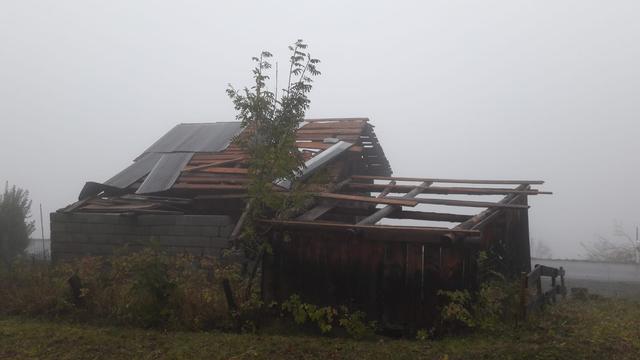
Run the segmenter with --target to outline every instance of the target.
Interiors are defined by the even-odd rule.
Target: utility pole
[[[639,231],[639,227],[637,224],[636,229],[636,235],[635,252],[635,260],[636,264],[640,264],[640,246]]]
[[[40,211],[40,220],[41,230],[42,250],[42,256],[43,260],[46,260],[46,256],[45,241],[44,236],[43,217],[42,206],[41,202],[39,207]]]

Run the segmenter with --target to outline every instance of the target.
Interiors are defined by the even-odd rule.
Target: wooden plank
[[[332,201],[333,202],[328,202],[324,204],[317,205],[313,208],[306,212],[302,215],[296,218],[296,220],[305,221],[311,221],[315,220],[323,215],[335,207],[336,202]]]
[[[248,178],[240,179],[209,178],[203,177],[198,177],[182,176],[178,179],[177,183],[194,183],[217,184],[246,184],[250,181]]]
[[[204,169],[200,170],[200,171],[209,173],[226,174],[248,174],[248,169],[246,168],[235,168],[215,167],[211,167]]]
[[[403,219],[409,219],[431,221],[456,222],[456,223],[463,222],[471,218],[471,215],[454,214],[446,213],[429,212],[415,211],[408,211],[404,210],[402,211],[395,212],[386,217],[388,218]]]
[[[243,199],[248,198],[248,194],[220,194],[218,195],[198,195],[194,197],[194,200],[220,200],[239,199]]]
[[[389,214],[386,218],[401,219],[407,219],[431,221],[453,222],[460,223],[472,218],[472,215],[467,215],[446,213],[415,211],[403,210]],[[340,206],[336,206],[334,213],[352,216],[368,216],[374,213],[370,210],[365,208],[357,208]]]
[[[66,213],[70,213],[83,206],[92,200],[95,199],[95,196],[91,196],[78,201],[66,207],[61,210],[59,210],[59,212]]]
[[[195,153],[191,160],[192,161],[210,162],[217,161],[228,160],[233,159],[239,157],[239,155],[237,154],[225,153]]]
[[[532,286],[531,285],[536,283],[538,279],[542,276],[542,269],[538,266],[536,266],[531,272],[527,274],[527,282],[528,286]]]
[[[321,134],[298,134],[296,137],[297,140],[303,140],[322,141],[327,138],[331,138],[334,137],[344,141],[352,142],[356,142],[360,141],[360,136],[356,135],[345,135],[329,136]]]
[[[295,143],[295,146],[299,148],[304,148],[324,150],[330,147],[335,144],[331,144],[317,141],[309,141],[307,142],[299,141]],[[356,145],[349,147],[348,151],[357,152],[362,152],[364,147],[360,146],[354,146]]]
[[[341,128],[339,129],[348,128],[355,128],[360,129],[364,128],[365,123],[361,122],[353,121],[343,121],[341,122],[328,122],[324,123],[320,122],[313,122],[303,125],[300,129],[332,129]]]
[[[464,236],[479,236],[481,232],[473,230],[455,230],[446,228],[428,227],[402,226],[380,225],[360,225],[311,221],[281,220],[260,220],[261,223],[272,225],[275,228],[295,229],[309,231],[327,231],[352,232],[356,231],[362,234],[363,239],[376,240],[380,240],[400,242],[416,242],[438,244],[446,244],[450,242],[443,235],[448,234],[452,234]],[[342,237],[336,237],[337,241]]]
[[[395,186],[397,181],[393,180],[392,181],[391,180],[377,197],[380,198],[382,198],[386,196],[391,192],[392,188],[392,186]]]
[[[244,174],[220,174],[201,172],[194,172],[192,173],[186,173],[182,174],[180,178],[207,179],[214,181],[247,181],[249,178]]]
[[[370,120],[368,118],[358,117],[355,117],[351,118],[320,118],[308,119],[304,119],[304,122],[312,123],[313,122],[337,122],[341,123],[346,122],[356,122],[360,123],[367,122]]]
[[[325,193],[314,193],[313,195],[317,197],[330,199],[352,201],[370,203],[391,205],[406,206],[413,207],[417,205],[419,201],[399,198],[378,198],[366,196],[349,195],[345,194]]]
[[[239,185],[217,184],[200,184],[180,183],[176,183],[171,189],[177,189],[200,190],[245,190],[248,188],[244,185]]]
[[[536,190],[520,190],[516,189],[494,188],[461,187],[446,187],[432,186],[422,192],[424,193],[435,194],[442,194],[447,195],[451,194],[474,195],[497,195],[520,194],[532,195],[545,194],[553,194],[550,192],[544,192]],[[357,189],[373,191],[383,191],[388,189],[393,193],[405,193],[410,191],[415,188],[415,185],[395,185],[391,186],[384,184],[351,183],[349,187],[353,189]]]
[[[329,211],[338,203],[334,201],[329,202],[333,205],[331,207],[325,210],[323,206],[321,209],[314,209],[322,205],[318,205],[314,199],[307,199],[300,209],[308,209],[304,212],[307,213],[313,211],[313,214],[310,214],[309,217],[303,220],[312,220],[316,219],[324,214]],[[328,192],[339,191],[351,181],[351,178],[347,178],[337,183],[330,183],[325,191]],[[306,214],[302,214],[300,217],[304,216]],[[315,205],[317,205],[313,208],[310,208]]]
[[[296,132],[297,136],[299,134],[332,134],[339,135],[337,134],[348,135],[361,135],[362,130],[358,128],[335,128],[315,129],[311,129],[301,128]]]
[[[457,228],[464,229],[476,229],[482,226],[490,221],[494,218],[500,213],[500,209],[493,207],[485,210],[466,221],[457,226]],[[515,194],[510,194],[505,197],[498,202],[504,204],[509,204],[515,201],[521,195]],[[525,190],[529,188],[529,185],[523,184],[517,187],[518,190]]]
[[[358,180],[385,180],[408,181],[423,181],[447,183],[457,183],[480,184],[512,184],[516,185],[523,184],[539,185],[544,184],[544,181],[538,180],[482,180],[460,179],[425,178],[411,177],[403,177],[381,176],[355,175],[351,179]]]
[[[439,199],[419,198],[415,198],[412,200],[418,203],[441,205],[448,206],[471,207],[494,208],[528,209],[530,207],[526,205],[504,204],[494,202],[472,201],[461,200]],[[403,197],[386,197],[385,199],[393,200],[394,199],[399,200]]]
[[[541,275],[543,276],[552,277],[556,277],[560,274],[559,273],[558,269],[555,268],[542,265],[538,265],[541,269]]]
[[[236,157],[231,159],[218,161],[207,164],[192,167],[186,168],[182,171],[184,172],[188,172],[197,171],[218,166],[226,165],[236,163],[245,159],[244,155],[243,157]]]
[[[374,224],[390,214],[396,211],[401,210],[400,206],[388,205],[373,214],[358,222],[358,225]],[[413,199],[428,187],[432,184],[429,182],[423,182],[412,190],[403,196],[404,199]],[[383,191],[389,191],[388,188]],[[384,198],[383,196],[378,198]]]

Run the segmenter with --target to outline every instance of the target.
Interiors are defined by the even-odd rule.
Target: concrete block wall
[[[188,253],[196,255],[218,255],[225,248],[229,248],[229,237],[234,225],[230,217],[219,215],[132,215],[89,213],[51,213],[51,254],[54,261],[80,257],[88,255],[109,255],[125,246],[132,251],[139,250],[153,243],[157,243],[164,249],[171,253]]]

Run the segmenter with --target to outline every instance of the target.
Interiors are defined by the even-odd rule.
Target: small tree
[[[14,257],[24,252],[29,243],[29,237],[35,228],[34,221],[29,220],[30,216],[31,200],[29,200],[29,192],[15,186],[9,187],[7,182],[4,192],[0,197],[0,257],[5,265],[9,265]]]
[[[626,232],[622,223],[614,221],[613,234],[616,237],[626,239],[627,243],[621,243],[617,241],[612,241],[600,235],[597,236],[597,240],[587,244],[581,243],[588,259],[597,261],[630,262],[640,263],[640,243],[638,239],[638,230],[636,227],[636,236],[635,240]]]
[[[236,117],[246,129],[235,141],[249,154],[249,179],[248,192],[250,200],[241,236],[243,245],[249,256],[256,258],[263,249],[264,243],[256,232],[256,220],[267,217],[274,218],[283,218],[302,201],[295,191],[290,192],[278,191],[273,184],[280,180],[292,181],[304,166],[303,158],[295,145],[297,128],[304,119],[305,111],[309,108],[310,102],[308,95],[312,88],[313,77],[321,75],[316,66],[320,62],[307,52],[307,45],[300,39],[288,48],[291,52],[286,86],[278,99],[277,79],[274,93],[267,86],[272,66],[269,60],[273,55],[265,50],[257,57],[252,58],[256,65],[252,72],[255,83],[249,88],[238,90],[229,85],[227,92],[238,112]]]

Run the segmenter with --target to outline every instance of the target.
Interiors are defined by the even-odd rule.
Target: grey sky
[[[47,213],[74,201],[85,180],[103,181],[131,162],[142,150],[178,122],[232,121],[235,113],[224,91],[228,82],[240,87],[249,83],[250,58],[264,48],[286,62],[286,45],[300,37],[308,41],[313,55],[322,59],[322,74],[313,90],[310,117],[369,116],[397,175],[405,176],[544,179],[554,195],[531,199],[531,236],[547,243],[558,257],[581,255],[580,241],[592,241],[596,233],[610,236],[614,218],[625,224],[629,232],[640,222],[640,123],[640,2],[636,1],[390,1],[281,1],[277,2],[151,1],[0,1],[0,179],[30,189],[36,209],[41,201]]]

